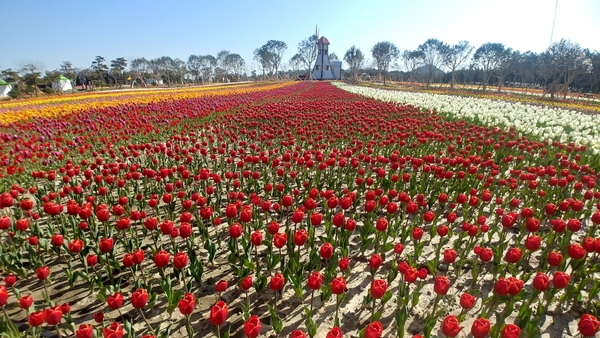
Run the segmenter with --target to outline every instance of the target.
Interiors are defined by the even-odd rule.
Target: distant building
[[[328,47],[330,43],[326,37],[322,36],[318,41],[318,54],[316,62],[312,74],[313,78],[317,80],[341,80],[341,71],[342,61],[336,61],[330,62],[329,58]]]

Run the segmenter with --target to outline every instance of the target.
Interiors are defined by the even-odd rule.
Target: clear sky
[[[466,39],[476,47],[487,42],[499,42],[508,47],[522,51],[542,52],[549,46],[556,0],[331,0],[327,1],[305,0],[216,0],[208,1],[150,0],[54,1],[36,0],[6,0],[0,2],[0,26],[2,30],[0,41],[0,69],[19,69],[21,64],[38,63],[48,70],[58,69],[62,61],[71,61],[74,67],[87,68],[98,54],[108,61],[122,56],[129,60],[137,57],[156,58],[164,55],[185,60],[192,54],[216,54],[223,49],[240,54],[245,60],[249,72],[258,67],[252,59],[254,50],[271,39],[285,41],[289,47],[283,59],[286,63],[296,52],[298,42],[313,33],[317,24],[321,35],[325,35],[330,41],[330,52],[335,52],[341,59],[348,48],[355,45],[370,57],[370,48],[379,41],[391,41],[401,50],[414,49],[429,38],[436,38],[450,44]],[[558,6],[553,41],[567,38],[590,50],[600,50],[600,0],[558,0]]]

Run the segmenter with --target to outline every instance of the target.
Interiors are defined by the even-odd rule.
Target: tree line
[[[430,38],[416,48],[401,51],[390,41],[377,42],[371,49],[369,57],[356,46],[350,47],[342,57],[347,67],[344,73],[346,80],[359,81],[367,74],[375,76],[386,85],[388,79],[424,82],[428,88],[435,83],[448,83],[452,89],[458,84],[477,84],[485,91],[496,85],[499,91],[506,85],[542,88],[552,96],[559,93],[565,96],[569,90],[596,93],[600,91],[600,52],[582,48],[576,43],[563,39],[554,43],[541,53],[523,52],[509,48],[500,43],[488,42],[476,48],[467,41],[461,41],[453,45],[445,43],[435,38]],[[43,72],[41,66],[34,64],[25,64],[18,70],[6,69],[0,72],[1,78],[5,81],[17,84],[17,89],[26,93],[39,93],[39,83],[51,83],[63,75],[78,84],[89,80],[91,85],[120,85],[137,83],[142,86],[152,83],[162,83],[166,85],[201,84],[250,80],[271,80],[309,78],[318,54],[318,34],[313,34],[297,43],[295,54],[285,63],[283,58],[288,48],[284,41],[270,40],[253,51],[253,59],[258,66],[259,75],[255,69],[248,75],[246,61],[238,54],[223,50],[215,55],[190,55],[186,61],[166,56],[153,59],[137,58],[129,61],[122,57],[107,61],[103,56],[96,56],[88,68],[74,68],[70,61],[66,61],[56,70]],[[333,53],[328,56],[333,61],[337,61],[338,57]]]
[[[452,89],[457,83],[468,84],[479,84],[484,92],[492,85],[497,86],[499,92],[507,84],[522,87],[534,87],[543,89],[554,98],[555,94],[562,94],[564,99],[570,90],[598,93],[600,89],[600,52],[582,48],[579,44],[566,39],[553,43],[543,53],[523,52],[509,48],[500,43],[485,43],[476,49],[467,41],[461,41],[454,45],[447,44],[435,38],[430,38],[413,50],[400,51],[393,43],[386,41],[376,43],[370,51],[373,59],[371,68],[376,70],[378,78],[383,78],[384,85],[393,66],[404,71],[396,71],[394,75],[411,82],[419,81],[426,83],[428,89],[434,82],[449,83]],[[350,79],[358,81],[365,70],[365,55],[354,45],[346,52],[344,59],[349,66]]]

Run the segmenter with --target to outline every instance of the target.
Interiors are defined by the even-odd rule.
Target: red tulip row
[[[430,111],[371,100],[343,92],[326,83],[304,83],[267,92],[194,101],[161,102],[146,106],[121,106],[87,114],[49,121],[74,136],[72,140],[51,135],[35,121],[13,126],[15,136],[22,128],[25,139],[7,137],[18,154],[32,147],[43,153],[56,144],[78,145],[79,155],[64,149],[43,167],[25,167],[32,179],[12,184],[0,197],[1,266],[6,286],[0,287],[0,304],[6,329],[17,334],[19,321],[28,321],[27,335],[49,329],[79,337],[133,337],[139,329],[147,336],[241,335],[252,338],[271,333],[300,337],[327,330],[327,338],[359,331],[366,337],[443,334],[452,337],[467,333],[461,326],[467,322],[474,337],[540,336],[545,317],[567,313],[585,337],[598,332],[597,309],[600,243],[597,228],[600,223],[598,176],[584,146],[542,142],[518,136],[515,131],[481,127],[461,121],[447,121]],[[82,309],[86,296],[68,304],[57,295],[59,283],[88,288],[104,309],[93,317],[72,312],[71,307]],[[173,333],[152,317],[161,311],[185,322],[184,332]],[[228,277],[207,288],[206,279],[221,272],[224,265]],[[354,315],[346,308],[358,304],[369,313]],[[202,308],[198,301],[214,293],[212,305]],[[32,285],[37,278],[43,290],[36,294]],[[133,308],[137,314],[124,316],[125,308]],[[559,327],[551,334],[561,334],[567,328]],[[335,310],[328,310],[326,302],[335,303]],[[320,319],[322,314],[333,316],[331,321]],[[233,320],[230,308],[241,316]],[[304,321],[291,325],[297,316]],[[117,122],[122,128],[108,129]]]

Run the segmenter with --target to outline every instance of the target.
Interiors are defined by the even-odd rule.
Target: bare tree
[[[584,49],[577,44],[565,39],[561,39],[560,41],[552,44],[546,51],[546,52],[551,58],[556,79],[562,79],[563,85],[562,89],[563,97],[565,100],[568,93],[570,85],[577,76],[592,71],[592,61]]]
[[[386,75],[387,71],[392,63],[397,59],[399,55],[399,50],[393,43],[386,41],[382,42],[379,42],[374,45],[371,51],[377,68],[379,77],[383,76],[383,84],[386,85]]]
[[[449,69],[451,73],[451,89],[455,88],[456,81],[455,74],[456,70],[464,66],[465,63],[469,58],[474,48],[473,46],[469,45],[469,41],[463,40],[456,44],[445,49],[443,55],[443,65]]]
[[[264,45],[259,48],[255,49],[254,54],[254,60],[258,62],[262,71],[262,81],[266,80],[267,76],[270,72],[271,63],[272,65],[271,59],[273,56],[271,52],[266,48],[266,45]]]
[[[300,70],[303,64],[302,57],[299,53],[297,53],[291,58],[290,58],[289,62],[294,76],[297,77]]]
[[[365,60],[365,56],[360,49],[355,46],[351,46],[346,52],[344,56],[344,60],[349,66],[351,74],[352,81],[358,82],[360,74],[359,73],[363,65]]]
[[[404,65],[410,77],[409,82],[414,83],[416,76],[416,71],[419,67],[423,65],[423,58],[422,51],[418,50],[406,50],[403,52],[401,57]]]
[[[298,51],[298,55],[302,58],[300,58],[306,69],[307,75],[307,79],[312,78],[312,71],[313,65],[318,55],[318,41],[319,39],[318,34],[313,34],[300,42],[297,47]]]
[[[427,87],[429,88],[432,83],[435,72],[439,71],[439,69],[443,62],[443,58],[445,54],[448,47],[441,41],[433,38],[429,38],[424,44],[419,45],[418,49],[421,53],[423,63],[427,69]]]
[[[473,59],[474,63],[480,67],[483,73],[483,91],[485,92],[490,78],[493,72],[496,71],[500,63],[505,52],[505,48],[503,44],[499,43],[485,43],[478,48],[475,52]]]
[[[234,53],[227,55],[228,61],[227,59],[227,63],[232,70],[234,75],[235,76],[237,81],[240,81],[241,76],[245,71],[245,60],[238,54]]]
[[[214,75],[214,71],[217,65],[217,60],[214,56],[207,54],[208,55],[201,56],[201,61],[200,59],[201,66],[201,70],[202,82],[205,83],[209,83],[211,82]]]
[[[197,83],[200,76],[202,65],[201,61],[202,57],[198,55],[190,55],[188,58],[187,65],[194,82]]]

